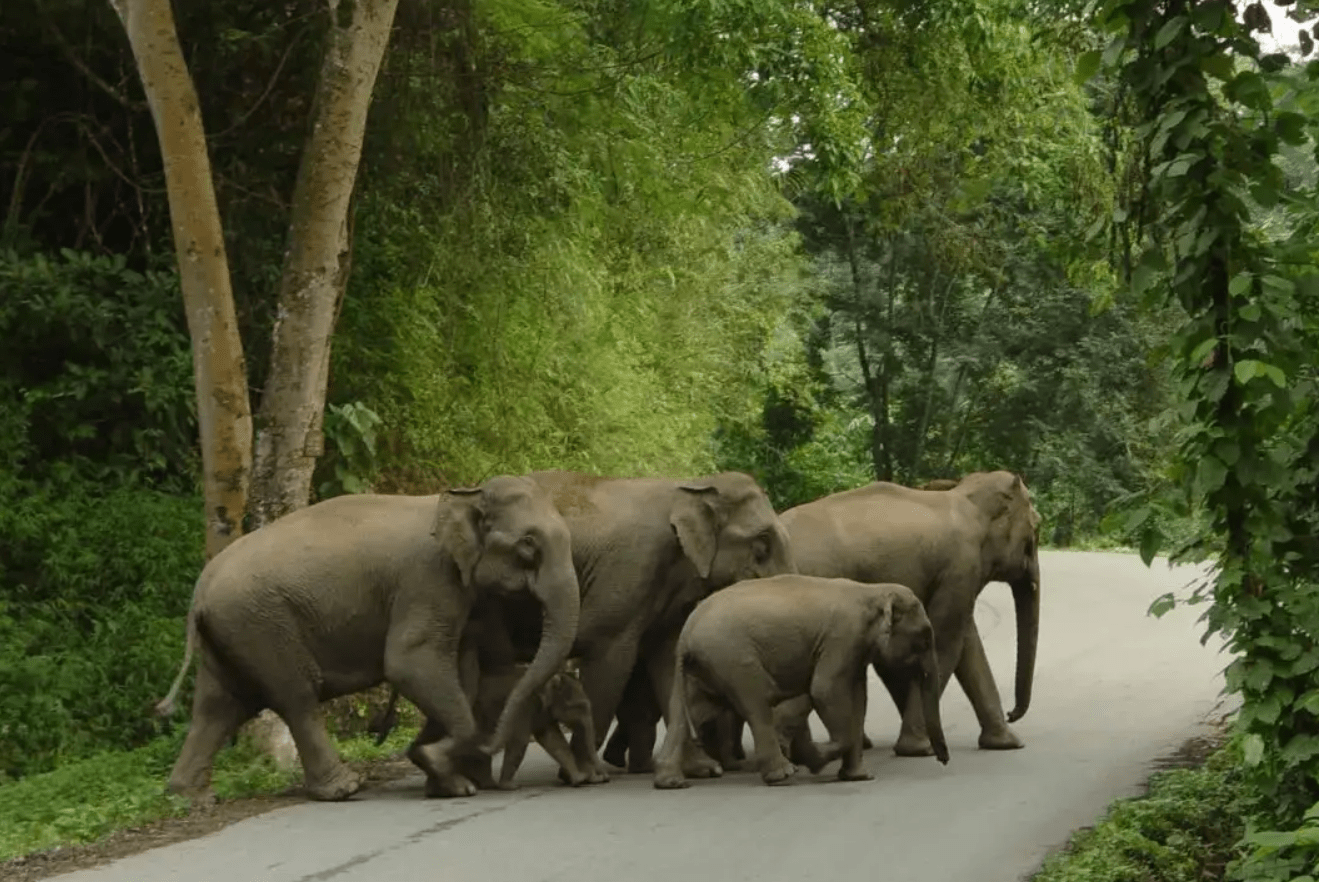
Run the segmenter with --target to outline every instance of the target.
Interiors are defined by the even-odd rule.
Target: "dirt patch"
[[[1211,717],[1205,721],[1208,731],[1189,739],[1171,753],[1153,760],[1152,770],[1156,772],[1174,769],[1187,769],[1202,766],[1209,756],[1225,744],[1230,739],[1231,719],[1235,712],[1229,712],[1215,718]],[[1148,791],[1148,780],[1144,789]]]
[[[59,847],[0,862],[0,878],[10,882],[31,882],[57,875],[98,866],[158,847],[207,835],[244,819],[307,801],[299,786],[278,794],[227,800],[206,808],[195,808],[186,816],[163,819],[116,832],[97,842],[81,845]],[[366,777],[366,787],[399,779],[417,770],[402,756],[351,765]]]

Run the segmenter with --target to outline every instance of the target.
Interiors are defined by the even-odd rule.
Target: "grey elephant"
[[[301,756],[308,792],[318,800],[344,799],[360,788],[360,779],[340,760],[325,731],[320,702],[387,681],[429,717],[442,721],[449,738],[439,743],[414,742],[407,755],[428,775],[428,795],[472,795],[476,788],[455,766],[462,757],[491,752],[506,740],[511,722],[526,712],[537,693],[566,660],[577,629],[580,602],[567,525],[542,487],[523,477],[499,476],[476,488],[453,489],[435,496],[354,495],[334,498],[295,512],[235,541],[206,565],[197,582],[188,619],[187,647],[181,670],[157,711],[168,715],[195,650],[200,655],[190,728],[170,778],[169,789],[208,798],[213,756],[246,720],[268,707],[286,722]],[[479,744],[473,713],[459,680],[459,644],[473,599],[487,592],[532,597],[545,619],[533,660],[513,690],[489,744]]]
[[[539,690],[527,711],[512,724],[505,744],[499,780],[493,785],[504,790],[516,789],[513,779],[523,760],[530,741],[534,738],[559,765],[572,787],[592,782],[592,768],[581,769],[560,727],[567,726],[574,737],[593,744],[595,738],[589,702],[579,680],[577,666],[571,661]],[[493,731],[506,706],[507,698],[523,678],[526,666],[519,664],[505,667],[481,670],[477,698],[474,708],[478,728],[485,732]]]
[[[581,614],[571,656],[580,660],[581,681],[591,705],[597,743],[590,746],[593,755],[613,719],[626,685],[638,667],[644,669],[644,681],[666,708],[673,672],[674,645],[685,618],[699,600],[739,580],[795,571],[787,537],[764,491],[748,474],[727,472],[686,480],[658,478],[609,478],[568,471],[541,471],[528,476],[547,491],[571,529],[574,562],[581,587]],[[519,648],[534,644],[539,627],[539,611],[511,597],[496,605],[512,643]],[[721,774],[722,769],[709,757],[695,756],[687,771],[692,776]],[[599,775],[608,775],[597,753],[594,759]],[[577,741],[573,738],[574,754],[580,756]]]
[[[1022,477],[1004,470],[968,474],[958,482],[940,481],[937,489],[919,490],[881,482],[834,494],[787,510],[780,517],[789,534],[800,573],[870,582],[896,582],[910,586],[924,605],[935,630],[943,679],[954,673],[973,706],[981,729],[979,744],[983,749],[1015,749],[1024,745],[1008,724],[1024,717],[1030,705],[1038,639],[1040,592],[1038,529],[1040,520]],[[1017,630],[1015,706],[1006,716],[974,618],[974,604],[987,582],[1006,581],[1013,592]],[[895,752],[905,757],[931,754],[921,699],[901,677],[878,671],[903,717]]]
[[[871,777],[862,762],[862,737],[867,695],[867,665],[909,677],[918,683],[935,756],[945,765],[949,758],[939,716],[940,677],[935,633],[922,605],[910,588],[896,584],[866,584],[844,579],[786,575],[738,583],[700,602],[685,624],[676,645],[676,666],[665,739],[656,761],[654,785],[657,789],[685,788],[684,755],[695,749],[694,730],[729,708],[747,721],[755,741],[755,762],[766,784],[780,784],[796,773],[795,765],[784,753],[780,733],[792,742],[793,755],[806,756],[813,771],[841,757],[840,780],[865,780]],[[831,741],[819,746],[811,742],[804,718],[812,709],[820,715]]]

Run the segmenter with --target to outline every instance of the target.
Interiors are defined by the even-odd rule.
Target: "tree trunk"
[[[281,279],[269,374],[262,396],[258,418],[251,510],[254,529],[309,503],[313,468],[323,449],[322,422],[328,378],[332,334],[346,288],[351,254],[350,212],[371,98],[395,14],[398,0],[328,0],[331,25],[312,112],[312,130],[303,151],[292,203],[288,245]]]
[[[226,254],[198,98],[179,45],[170,0],[110,0],[125,27],[154,120],[163,160],[170,217],[192,346],[206,512],[206,552],[208,560],[241,535],[251,469],[252,424],[243,351],[236,318]]]

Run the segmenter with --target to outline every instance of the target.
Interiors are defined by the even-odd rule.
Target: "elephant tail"
[[[195,604],[189,611],[187,618],[185,652],[181,666],[166,696],[155,705],[155,712],[158,717],[171,717],[176,709],[175,702],[183,680],[191,664],[194,654],[198,637],[197,618]]]
[[[397,688],[391,685],[388,704],[385,708],[372,717],[367,726],[367,731],[376,735],[375,743],[376,747],[382,745],[397,724],[398,716],[396,707],[399,696]]]

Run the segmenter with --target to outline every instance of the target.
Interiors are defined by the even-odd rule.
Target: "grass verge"
[[[1182,748],[1184,755],[1168,764],[1196,767],[1167,769],[1151,775],[1146,795],[1114,802],[1096,825],[1074,834],[1066,849],[1048,858],[1031,882],[1208,882],[1224,879],[1228,862],[1237,855],[1236,847],[1244,832],[1238,750],[1221,736]]]
[[[244,740],[218,754],[212,782],[220,802],[210,809],[193,809],[185,799],[165,794],[164,786],[183,739],[182,727],[176,732],[130,752],[108,752],[0,786],[0,878],[30,880],[104,862],[158,845],[206,833],[243,818],[300,801],[301,767],[285,772]],[[401,725],[381,747],[364,737],[335,741],[342,756],[366,774],[368,781],[388,780],[412,768],[405,762],[394,762],[417,730]]]

